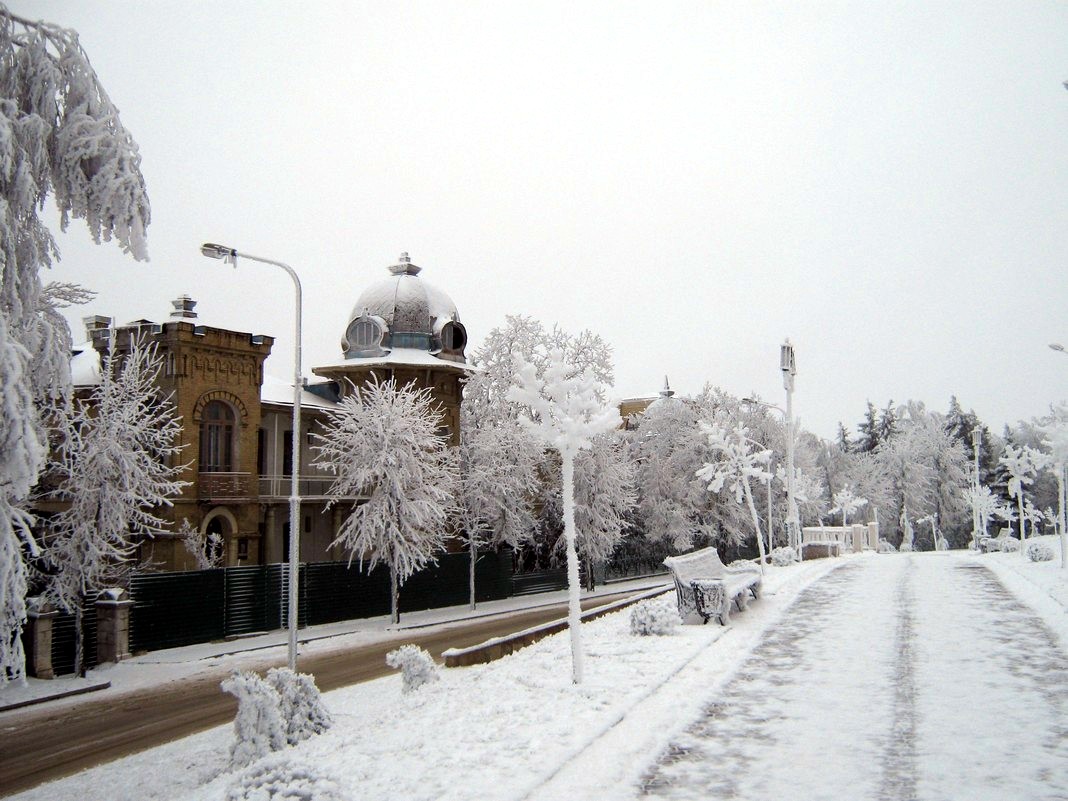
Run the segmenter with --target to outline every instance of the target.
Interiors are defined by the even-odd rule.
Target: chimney
[[[84,316],[83,321],[86,331],[87,337],[90,341],[94,340],[94,332],[101,331],[106,331],[112,324],[112,318],[100,315]]]
[[[197,302],[187,295],[183,294],[171,302],[174,309],[169,316],[173,319],[184,320],[191,320],[197,318],[197,313],[193,310]]]

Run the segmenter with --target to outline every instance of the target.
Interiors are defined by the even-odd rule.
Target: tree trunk
[[[391,623],[395,625],[399,624],[399,591],[397,570],[395,564],[391,562],[390,567],[391,591]]]
[[[469,607],[473,612],[476,608],[476,583],[475,578],[476,572],[477,550],[477,545],[474,535],[469,533],[470,539],[469,589]]]
[[[754,524],[760,559],[759,564],[761,574],[763,575],[764,571],[765,551],[757,513],[750,488],[748,478],[743,478],[743,486],[747,502]]]
[[[1025,538],[1026,534],[1023,501],[1023,493],[1022,482],[1020,488],[1020,492],[1018,496],[1018,504],[1020,535],[1020,551],[1023,558],[1026,559]]]
[[[1065,474],[1065,465],[1061,464],[1056,466],[1057,472],[1059,495],[1059,512],[1061,555],[1062,569],[1068,569],[1068,531],[1065,530],[1068,528],[1068,519],[1066,519],[1066,501],[1068,501],[1068,491],[1066,491]]]
[[[84,678],[87,673],[84,655],[84,624],[83,599],[80,593],[77,598],[74,615],[75,619],[75,658],[74,671],[76,676]]]
[[[576,535],[574,516],[574,464],[573,455],[562,452],[564,531],[566,546],[569,595],[569,626],[573,667],[573,684],[581,684],[583,680],[583,656],[581,642],[581,618],[579,565],[575,541]]]

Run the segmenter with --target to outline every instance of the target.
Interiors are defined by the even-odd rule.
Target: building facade
[[[286,561],[290,534],[289,503],[292,472],[293,384],[264,375],[264,362],[271,352],[273,337],[201,325],[191,297],[175,299],[170,319],[160,324],[143,319],[116,328],[107,317],[86,317],[88,344],[76,350],[72,365],[76,390],[85,391],[99,381],[101,359],[113,346],[119,356],[139,340],[154,344],[162,361],[160,388],[170,398],[183,422],[181,462],[187,486],[164,514],[172,519],[172,532],[141,544],[140,560],[160,570],[193,570],[209,562],[225,567]],[[420,269],[404,253],[387,278],[370,286],[358,299],[342,334],[340,359],[311,370],[321,380],[303,383],[301,401],[301,426],[296,438],[300,449],[300,561],[309,562],[337,561],[348,556],[330,548],[344,516],[359,498],[327,508],[326,493],[333,478],[314,466],[313,433],[342,397],[372,378],[428,388],[442,409],[442,426],[454,444],[459,443],[459,413],[466,366],[466,333],[452,299],[419,276]]]

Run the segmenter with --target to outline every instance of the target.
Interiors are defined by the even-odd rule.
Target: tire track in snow
[[[896,587],[894,602],[897,613],[894,641],[895,662],[892,676],[893,686],[893,719],[888,739],[881,753],[881,779],[878,797],[881,801],[915,801],[917,789],[917,764],[916,743],[917,723],[915,653],[914,649],[915,635],[913,608],[912,576],[914,571],[914,557],[910,556]]]

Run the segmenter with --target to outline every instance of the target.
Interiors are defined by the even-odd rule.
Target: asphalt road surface
[[[218,683],[229,674],[229,668],[221,665],[218,672],[114,697],[104,690],[100,698],[59,709],[21,710],[0,726],[0,795],[10,795],[54,779],[207,729],[234,719],[237,700],[221,691]],[[299,658],[298,670],[314,674],[319,689],[326,691],[372,679],[395,672],[385,665],[385,655],[401,642],[418,644],[439,660],[445,649],[467,647],[567,615],[565,603],[523,612],[507,613],[464,623],[401,631],[392,639],[347,650]],[[285,653],[244,667],[261,671],[287,663]],[[622,593],[583,600],[583,609],[603,605],[633,593]]]

